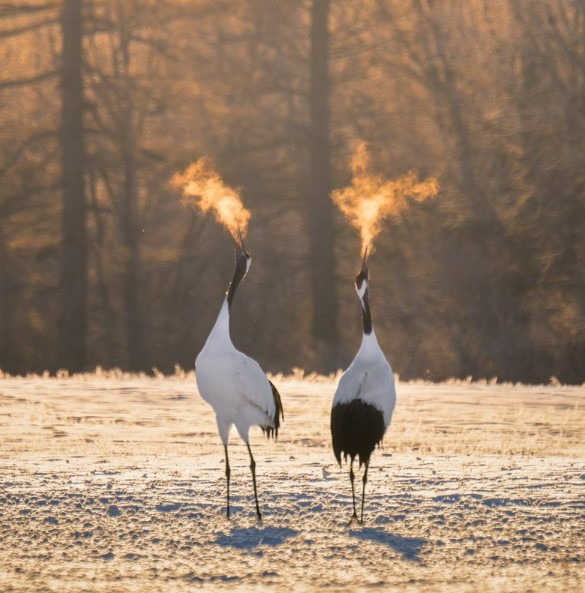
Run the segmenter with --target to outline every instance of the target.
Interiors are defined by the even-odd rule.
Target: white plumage
[[[251,259],[241,243],[236,242],[236,266],[233,278],[215,324],[203,348],[196,359],[196,382],[200,395],[214,410],[220,437],[224,446],[226,461],[227,495],[227,516],[230,516],[229,498],[230,470],[227,446],[231,427],[235,425],[240,436],[247,446],[250,455],[257,517],[261,520],[261,514],[258,503],[255,470],[255,463],[249,443],[249,431],[252,426],[260,426],[268,436],[277,436],[283,410],[279,394],[260,367],[258,363],[235,348],[230,337],[229,324],[231,303],[238,285],[248,271]]]
[[[223,304],[216,322],[204,347],[196,358],[196,381],[200,395],[215,410],[220,437],[224,445],[228,443],[230,427],[235,425],[242,440],[248,444],[250,428],[255,425],[273,428],[276,407],[269,381],[257,362],[236,349],[231,341],[229,333],[229,314],[227,299]]]
[[[349,402],[355,398],[373,406],[383,414],[384,425],[386,429],[390,424],[396,401],[396,396],[393,372],[378,343],[374,330],[369,334],[363,334],[362,343],[353,361],[341,377],[334,397],[332,407]]]
[[[380,347],[373,329],[368,298],[368,269],[366,252],[362,264],[362,268],[356,279],[355,286],[361,304],[363,323],[363,334],[361,346],[351,364],[341,377],[332,403],[331,418],[332,443],[336,460],[341,464],[342,458],[350,457],[350,477],[352,492],[353,511],[352,520],[357,520],[355,500],[353,461],[357,455],[360,467],[365,464],[362,493],[361,520],[363,523],[363,516],[365,493],[370,456],[375,448],[382,440],[391,420],[396,401],[396,396],[393,372]]]

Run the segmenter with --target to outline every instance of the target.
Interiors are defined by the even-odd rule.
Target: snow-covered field
[[[155,378],[101,373],[74,378],[0,378],[0,592],[75,591],[107,592],[190,591],[202,588],[235,591],[331,591],[388,590],[404,592],[585,592],[585,389],[558,386],[540,387],[462,383],[435,385],[420,383],[399,384],[397,409],[383,448],[374,454],[369,477],[364,526],[346,525],[352,510],[347,471],[336,467],[330,445],[329,412],[335,380],[315,377],[273,377],[283,397],[285,420],[278,443],[265,441],[259,429],[253,429],[252,446],[257,463],[259,498],[265,516],[262,525],[255,522],[248,454],[233,430],[231,448],[233,520],[225,520],[225,485],[223,457],[212,411],[197,397],[193,375]]]

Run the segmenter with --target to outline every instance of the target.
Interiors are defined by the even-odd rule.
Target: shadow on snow
[[[261,545],[275,547],[281,545],[288,539],[298,534],[298,531],[285,527],[270,527],[264,528],[249,527],[245,528],[232,528],[231,533],[221,533],[217,535],[216,542],[219,546],[226,547],[231,547],[239,549],[251,549]]]
[[[421,538],[412,538],[389,534],[380,528],[364,528],[359,530],[350,530],[349,535],[358,539],[371,541],[385,545],[399,553],[407,560],[418,562],[418,555],[426,541]]]

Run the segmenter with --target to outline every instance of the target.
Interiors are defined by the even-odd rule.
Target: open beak
[[[368,257],[369,259],[368,247],[366,247],[363,258],[362,262],[361,271],[362,273],[367,275],[368,269]]]
[[[242,234],[240,229],[238,225],[237,231],[237,235],[231,230],[229,231],[234,243],[237,250],[242,253],[245,253],[245,249]]]

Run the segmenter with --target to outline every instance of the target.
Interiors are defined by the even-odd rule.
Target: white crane
[[[331,420],[332,441],[335,456],[340,466],[342,454],[345,460],[350,457],[350,478],[352,491],[353,513],[350,523],[355,520],[363,523],[365,490],[370,457],[375,447],[380,444],[390,423],[396,400],[393,372],[380,347],[373,329],[368,298],[368,254],[366,249],[360,271],[355,280],[355,287],[361,304],[363,323],[363,336],[361,346],[351,364],[341,377],[332,403]],[[359,467],[365,464],[362,493],[361,516],[358,521],[356,510],[353,465],[356,455],[359,460]]]
[[[197,387],[201,396],[215,411],[218,430],[225,452],[225,471],[227,482],[227,517],[230,518],[230,468],[228,454],[228,442],[231,426],[235,425],[240,436],[245,443],[249,452],[257,517],[260,521],[262,517],[258,502],[255,467],[255,463],[249,443],[249,429],[257,424],[267,436],[277,438],[280,424],[280,418],[284,419],[283,410],[280,395],[256,361],[238,351],[231,342],[229,327],[230,310],[237,287],[246,274],[251,264],[251,256],[246,252],[240,233],[239,240],[233,237],[236,244],[234,274],[215,324],[203,348],[196,359],[195,366]]]

